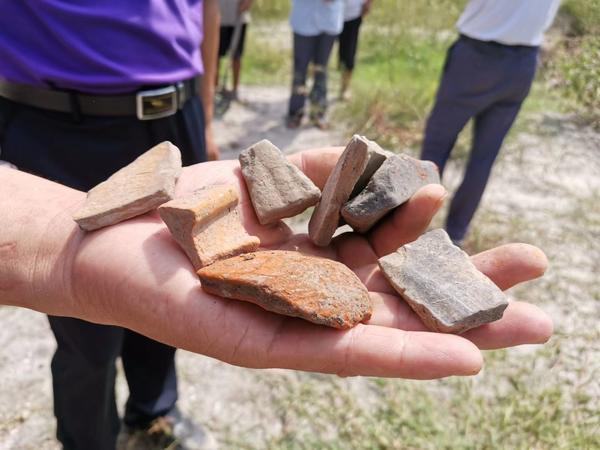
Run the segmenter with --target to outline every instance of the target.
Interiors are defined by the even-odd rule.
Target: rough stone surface
[[[89,191],[85,203],[75,214],[73,218],[82,229],[90,231],[118,223],[122,221],[145,213],[152,210],[173,198],[176,181],[180,174],[182,167],[180,149],[166,141],[154,147]]]
[[[379,265],[385,276],[396,290],[419,316],[428,328],[435,331],[461,333],[467,330],[501,318],[508,303],[506,296],[487,276],[477,270],[466,253],[452,244],[446,232],[440,228],[422,235],[418,240],[403,246],[393,253],[379,259]]]
[[[365,138],[355,135],[348,144],[330,175],[322,192],[321,199],[314,211],[309,222],[309,236],[314,245],[325,246],[329,244],[340,220],[340,210],[342,206],[348,199],[356,183],[366,167],[368,154],[368,142]]]
[[[365,138],[368,144],[368,153],[366,166],[358,180],[350,196],[351,199],[357,196],[367,185],[373,175],[385,161],[389,157],[395,154],[380,147],[375,141],[372,141]]]
[[[260,223],[264,225],[274,223],[283,218],[295,216],[319,201],[321,192],[307,176],[293,164],[289,162],[277,147],[267,140],[262,140],[240,153],[239,157],[242,173],[246,182],[253,206]]]
[[[251,253],[221,261],[198,271],[204,291],[224,297],[251,302],[269,311],[293,317],[299,317],[312,322],[336,328],[347,329],[371,317],[372,305],[368,292],[355,274],[343,264],[327,259],[303,255],[297,252],[277,250]]]
[[[163,205],[158,208],[159,214],[169,229],[173,237],[185,252],[196,270],[197,270],[218,260],[256,250],[260,244],[259,238],[247,234],[241,223],[237,209],[238,199],[238,194],[233,186],[224,185],[207,187],[197,191],[187,197],[173,200]]]
[[[355,231],[366,232],[380,219],[393,209],[407,201],[418,189],[427,184],[440,182],[438,170],[434,163],[427,161],[421,161],[405,155],[393,155],[388,158],[373,175],[366,187],[359,195],[344,205],[341,212],[343,218]]]

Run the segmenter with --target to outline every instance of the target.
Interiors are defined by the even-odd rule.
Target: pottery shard
[[[368,143],[365,138],[355,135],[348,144],[330,175],[322,192],[321,199],[314,211],[309,222],[309,236],[312,242],[319,246],[325,246],[329,244],[340,220],[340,210],[342,206],[348,199],[356,183],[366,167],[368,154]]]
[[[506,296],[489,278],[475,268],[467,254],[452,244],[445,230],[437,229],[422,235],[418,240],[403,246],[393,253],[379,259],[379,265],[385,276],[396,290],[419,316],[428,328],[435,331],[459,333],[486,323],[500,319],[508,304]]]
[[[267,140],[262,140],[239,154],[241,170],[247,185],[253,206],[260,223],[264,225],[274,223],[283,218],[295,216],[317,203],[320,197],[320,191],[308,177],[294,165],[288,161],[278,148]]]
[[[178,148],[169,142],[164,142],[154,147],[89,191],[85,203],[75,214],[73,218],[82,229],[90,231],[118,223],[122,221],[145,213],[152,210],[173,198],[175,183],[181,172],[182,166],[180,152]]]
[[[421,161],[405,155],[393,155],[387,159],[374,174],[364,190],[356,197],[345,204],[341,212],[343,218],[355,231],[366,232],[380,219],[390,211],[410,199],[413,194],[424,185],[440,182],[438,170],[434,163],[427,161]]]
[[[218,260],[256,250],[260,243],[258,238],[247,234],[241,223],[237,209],[238,195],[234,187],[225,185],[209,187],[196,191],[187,197],[173,200],[159,207],[158,212],[168,228],[176,242],[182,247],[196,270],[213,263]]]
[[[357,196],[367,185],[373,175],[385,161],[388,158],[395,154],[380,147],[375,141],[372,141],[365,138],[368,144],[368,151],[366,167],[356,183],[354,188],[350,196],[351,199]]]
[[[368,292],[355,274],[343,264],[327,259],[303,255],[297,252],[276,250],[251,253],[220,261],[198,271],[204,291],[221,296],[251,302],[269,311],[284,315],[301,318],[315,323],[332,327],[346,329],[370,318],[372,310],[371,301]]]

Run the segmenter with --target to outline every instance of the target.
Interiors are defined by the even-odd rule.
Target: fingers
[[[551,318],[535,305],[515,301],[510,303],[504,313],[502,319],[465,332],[462,336],[472,341],[481,349],[495,349],[515,346],[525,344],[539,344],[547,342],[553,332],[553,324]]]
[[[552,320],[536,306],[522,302],[515,301],[510,302],[501,319],[465,332],[461,336],[471,341],[481,349],[494,349],[503,348],[526,344],[538,344],[546,342],[552,334],[553,330]],[[428,330],[406,302],[396,296],[377,293],[371,293],[374,309],[373,314],[368,323],[374,325],[397,328],[409,331],[421,331]]]
[[[380,257],[391,253],[407,242],[412,242],[425,232],[433,217],[441,207],[447,194],[443,186],[436,184],[431,184],[425,186],[415,193],[410,200],[398,208],[372,231],[369,240],[376,254]]]
[[[343,376],[355,376],[355,375],[420,379],[430,379],[456,375],[474,375],[481,369],[482,358],[478,349],[470,342],[457,336],[423,332],[408,332],[391,328],[360,324],[351,330],[343,331],[309,325],[297,320],[290,320],[260,359],[255,361],[258,367],[275,367],[337,374]]]
[[[500,289],[505,290],[519,283],[540,277],[546,270],[548,263],[547,259],[544,253],[536,247],[526,244],[517,243],[513,244],[507,244],[472,256],[472,261],[478,269],[490,278]]]
[[[351,232],[347,232],[335,237],[332,242],[333,247],[336,249],[339,261],[349,267],[350,269],[354,269],[377,263],[377,256],[366,238],[358,234]]]

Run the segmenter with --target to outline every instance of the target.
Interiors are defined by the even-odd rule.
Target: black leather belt
[[[16,102],[39,108],[62,112],[96,116],[136,116],[140,120],[151,120],[165,117],[175,114],[189,99],[198,94],[199,90],[199,78],[195,77],[175,84],[144,90],[132,94],[114,95],[93,95],[71,91],[48,89],[28,85],[16,84],[0,79],[0,96]]]

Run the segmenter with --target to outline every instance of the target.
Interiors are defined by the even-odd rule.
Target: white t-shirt
[[[235,26],[237,22],[239,13],[238,14],[239,8],[240,0],[219,0],[219,6],[221,18],[220,24],[223,26]],[[245,11],[239,16],[240,23],[248,23],[250,19],[250,15],[249,11]]]
[[[344,22],[356,19],[361,16],[364,0],[344,0]]]
[[[494,41],[509,45],[519,45],[538,46],[542,43],[544,31],[550,26],[559,8],[560,0],[470,0],[458,21],[456,25],[460,33],[479,40],[488,41]]]
[[[293,0],[290,16],[290,22],[292,30],[296,33],[305,36],[315,36],[324,33],[332,35],[337,35],[342,31],[343,25],[344,7],[343,0]]]

